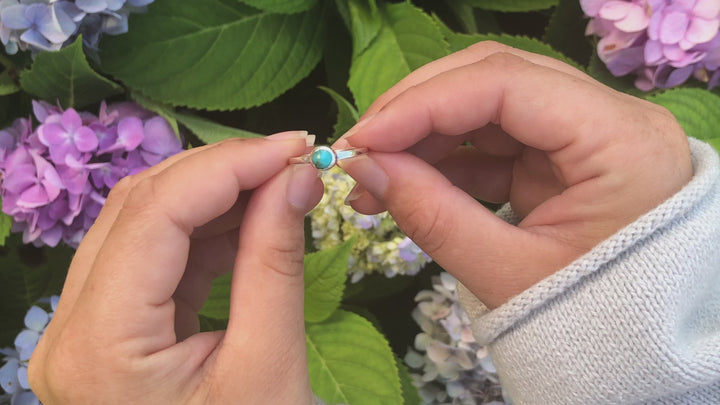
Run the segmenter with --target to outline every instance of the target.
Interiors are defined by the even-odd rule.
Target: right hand
[[[614,91],[561,61],[485,41],[420,68],[382,95],[370,108],[361,121],[334,145],[338,147],[368,147],[369,155],[341,162],[344,169],[357,180],[361,189],[352,191],[349,201],[358,212],[373,214],[387,209],[402,230],[447,271],[453,274],[489,308],[497,307],[544,278],[556,272],[678,191],[693,175],[686,136],[672,114],[658,105]],[[475,198],[498,203],[509,202],[520,220],[516,227],[505,222],[483,207]]]

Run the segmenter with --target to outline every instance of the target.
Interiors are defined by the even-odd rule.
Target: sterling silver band
[[[289,163],[294,164],[311,164],[319,170],[328,170],[337,164],[337,161],[352,158],[367,153],[367,148],[354,148],[334,150],[328,146],[316,146],[311,152],[298,157],[289,158]]]

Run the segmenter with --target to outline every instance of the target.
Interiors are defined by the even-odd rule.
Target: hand
[[[429,64],[411,74],[379,98],[355,127],[336,143],[335,147],[368,147],[372,152],[366,157],[342,161],[343,168],[361,185],[347,198],[357,211],[370,214],[387,209],[405,233],[489,307],[494,308],[560,269],[679,190],[693,176],[686,135],[669,111],[654,104],[614,91],[560,61],[488,42],[479,44]],[[510,203],[520,222],[515,226],[501,220],[475,200]]]
[[[74,257],[57,311],[34,353],[29,364],[30,385],[44,404],[130,403],[135,404],[285,404],[312,403],[305,353],[303,297],[304,215],[321,199],[322,185],[311,165],[287,165],[288,158],[305,152],[305,133],[282,133],[266,139],[234,140],[189,150],[135,176],[123,179],[112,191],[95,225],[91,228]],[[226,331],[199,333],[197,313],[208,296],[213,278],[234,268],[231,291],[230,320]]]

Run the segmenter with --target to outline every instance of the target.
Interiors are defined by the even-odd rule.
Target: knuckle
[[[533,65],[523,58],[506,51],[500,51],[492,54],[485,58],[483,62],[491,67],[496,68],[502,71],[506,71],[510,70],[514,71],[527,68]]]
[[[156,202],[157,193],[156,186],[156,181],[154,176],[152,176],[143,178],[131,185],[125,196],[123,204],[123,210],[138,211],[144,210],[148,208],[148,206]]]
[[[129,175],[120,179],[112,188],[108,196],[108,201],[124,201],[133,186],[137,181],[136,176]]]
[[[298,249],[297,246],[302,246],[302,244],[298,244],[291,247],[281,246],[277,244],[267,246],[261,254],[259,258],[261,265],[270,271],[274,272],[283,276],[292,277],[302,276],[304,263],[304,255],[301,249]]]
[[[429,255],[442,250],[450,237],[454,227],[452,220],[452,216],[447,215],[440,205],[427,202],[423,202],[415,205],[405,218],[407,232],[407,236],[414,241]]]
[[[466,50],[472,53],[477,54],[483,58],[487,55],[490,55],[501,52],[509,52],[512,48],[511,47],[493,40],[484,41],[478,42],[469,46]]]

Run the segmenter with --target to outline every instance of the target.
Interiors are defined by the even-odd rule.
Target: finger
[[[195,154],[140,182],[130,192],[97,257],[93,272],[89,275],[78,302],[86,311],[94,313],[89,319],[107,319],[103,314],[116,314],[112,322],[97,322],[97,327],[104,327],[110,335],[117,334],[121,339],[143,336],[155,336],[138,349],[142,352],[152,352],[174,344],[176,339],[172,323],[174,312],[172,296],[185,270],[189,247],[189,236],[195,228],[206,224],[232,207],[241,191],[256,188],[286,166],[289,158],[300,154],[305,148],[305,141],[301,139],[270,141],[262,139],[252,139],[233,142]],[[122,263],[123,271],[118,271],[118,263]]]
[[[590,148],[595,148],[618,131],[615,121],[610,122],[605,117],[629,117],[637,110],[629,99],[552,69],[530,63],[525,60],[509,54],[496,54],[480,62],[444,73],[399,95],[380,112],[371,118],[355,133],[346,139],[354,147],[365,147],[379,151],[398,151],[407,149],[431,133],[461,135],[492,123],[497,124],[517,141],[533,148],[550,152],[560,168],[563,162],[585,159]],[[572,173],[560,173],[575,182],[598,174],[598,167],[587,160],[584,165],[586,170],[576,170]]]
[[[54,319],[56,324],[62,324],[66,318],[66,314],[70,311],[85,281],[99,250],[102,245],[109,230],[116,219],[119,212],[130,189],[144,179],[157,174],[181,160],[212,148],[223,147],[224,143],[240,141],[238,139],[232,139],[210,145],[206,145],[187,150],[172,156],[153,166],[137,174],[123,178],[112,189],[98,217],[88,231],[75,254],[63,287],[62,293]],[[301,138],[307,135],[307,131],[289,131],[268,136],[269,139],[284,139],[296,137]],[[231,222],[223,218],[224,225]],[[206,234],[210,232],[200,229],[201,233]],[[235,227],[240,222],[235,221]],[[233,216],[232,212],[229,216]]]
[[[462,50],[422,66],[403,79],[382,95],[369,107],[364,116],[368,116],[377,113],[390,101],[410,88],[430,79],[439,74],[456,68],[477,62],[497,53],[506,53],[514,55],[535,64],[547,67],[567,74],[590,83],[598,84],[593,78],[573,67],[554,58],[525,51],[492,41],[484,41],[472,45]]]
[[[172,156],[158,164],[147,169],[135,175],[126,177],[120,180],[111,191],[99,215],[84,237],[74,256],[65,281],[57,308],[53,320],[54,325],[63,324],[75,303],[100,248],[104,242],[108,231],[114,222],[128,192],[132,185],[149,176],[156,174],[180,160],[214,146],[215,145],[195,148]]]
[[[573,259],[558,242],[542,234],[527,231],[504,222],[462,190],[454,185],[441,173],[426,162],[408,153],[374,153],[362,159],[350,159],[345,164],[345,169],[377,199],[382,202],[402,230],[441,266],[451,272],[488,306],[498,305],[556,270]],[[529,262],[536,264],[532,269],[520,268]]]
[[[324,189],[316,169],[308,165],[296,165],[288,168],[254,192],[249,202],[240,232],[240,243],[232,282],[230,318],[223,348],[218,357],[222,369],[229,370],[234,376],[239,369],[255,370],[262,367],[280,367],[289,380],[306,375],[304,323],[304,218],[306,213],[320,201]]]
[[[514,159],[510,158],[487,155],[470,146],[458,148],[433,166],[441,173],[454,185],[467,193],[473,198],[492,203],[503,203],[508,201],[513,170]],[[386,210],[385,206],[358,184],[349,195],[346,201],[358,212],[368,215],[372,215]]]

